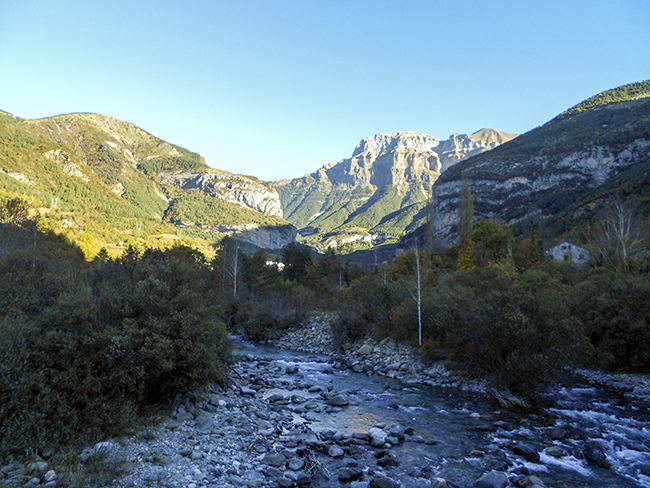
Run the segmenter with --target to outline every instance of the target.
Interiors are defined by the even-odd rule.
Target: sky
[[[34,119],[75,112],[99,113],[127,121],[162,139],[203,155],[209,166],[270,181],[300,176],[350,156],[361,138],[400,131],[415,131],[446,139],[453,133],[472,133],[487,127],[511,133],[525,133],[592,95],[617,86],[650,79],[650,1],[646,0],[491,0],[409,0],[304,0],[300,1],[140,0],[1,0],[0,5],[0,109],[24,118]]]

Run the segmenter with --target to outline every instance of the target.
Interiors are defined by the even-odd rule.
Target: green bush
[[[229,308],[230,312],[229,325],[235,330],[252,340],[261,341],[276,337],[288,329],[303,323],[309,311],[317,308],[318,300],[314,291],[298,283],[285,281],[277,283],[273,286],[261,292],[246,295],[234,301]]]
[[[572,305],[575,316],[581,316],[588,336],[597,352],[598,365],[607,369],[646,373],[650,373],[650,287],[650,282],[646,276],[623,275],[610,270],[598,270],[576,286],[576,294]]]
[[[506,275],[498,267],[490,266],[453,274],[442,280],[436,291],[438,311],[447,317],[444,341],[454,360],[463,366],[470,375],[489,379],[494,386],[506,388],[525,397],[533,396],[537,391],[562,374],[566,366],[578,363],[581,358],[590,356],[589,345],[584,334],[582,324],[571,315],[568,305],[569,288],[542,270],[532,270],[522,275]]]
[[[223,380],[229,356],[229,345],[225,327],[217,318],[219,312],[208,304],[210,275],[202,265],[179,259],[179,250],[147,252],[141,257],[133,249],[125,257],[115,261],[98,259],[89,266],[85,261],[47,252],[14,252],[0,258],[0,288],[13,291],[0,297],[0,454],[55,443],[67,443],[115,433],[129,424],[139,410],[165,402],[199,384]]]

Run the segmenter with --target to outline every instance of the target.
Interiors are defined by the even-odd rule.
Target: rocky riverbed
[[[125,487],[329,487],[341,486],[353,488],[402,487],[407,488],[541,486],[560,488],[578,486],[650,486],[650,445],[647,412],[633,402],[643,403],[644,380],[592,374],[591,383],[604,382],[609,387],[617,380],[621,397],[601,409],[592,406],[602,393],[596,386],[557,389],[557,401],[546,411],[533,414],[508,411],[486,395],[485,385],[459,379],[441,365],[425,366],[418,361],[417,352],[388,340],[380,342],[370,338],[344,346],[342,353],[335,353],[329,327],[330,316],[314,314],[307,324],[269,345],[256,345],[235,337],[238,360],[232,367],[227,388],[214,385],[181,397],[172,411],[153,426],[141,428],[133,437],[104,441],[79,453],[83,465],[114,474],[114,480],[105,476],[102,486]],[[30,463],[6,463],[0,470],[0,478],[10,486],[60,486],[61,475],[48,462],[51,453],[41,453]],[[622,397],[633,405],[620,406]]]

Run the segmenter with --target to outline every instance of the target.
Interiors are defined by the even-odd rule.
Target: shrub
[[[528,398],[563,372],[565,366],[576,363],[589,349],[581,324],[569,312],[566,287],[543,271],[533,270],[521,276],[504,275],[496,266],[452,274],[437,287],[438,313],[446,315],[446,330],[442,339],[456,362],[462,365],[471,376],[486,378],[495,386],[508,389]]]
[[[586,332],[597,353],[597,364],[609,370],[622,370],[631,372],[650,373],[650,310],[647,306],[650,302],[650,282],[646,276],[623,275],[610,270],[598,270],[576,286],[576,294],[572,305],[574,314],[581,317],[585,325]]]
[[[46,444],[89,440],[99,435],[111,435],[127,426],[138,411],[150,405],[164,402],[198,384],[224,378],[224,369],[229,357],[229,347],[225,327],[217,319],[217,311],[206,303],[208,281],[200,264],[174,259],[173,253],[153,252],[140,257],[134,251],[118,261],[96,261],[91,268],[84,261],[53,255],[16,252],[0,258],[0,287],[13,290],[0,298],[0,453],[19,451]]]

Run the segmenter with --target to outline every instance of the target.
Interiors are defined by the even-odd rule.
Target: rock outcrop
[[[216,226],[215,230],[234,239],[245,242],[264,249],[278,250],[283,248],[294,241],[297,235],[297,230],[294,226],[290,224],[282,226],[263,226],[255,224],[240,224],[231,226],[225,225]]]
[[[204,169],[200,171],[181,170],[170,172],[162,172],[159,176],[162,183],[188,190],[199,190],[210,196],[256,211],[268,216],[282,217],[282,210],[278,193],[272,186],[252,178],[212,169]]]

